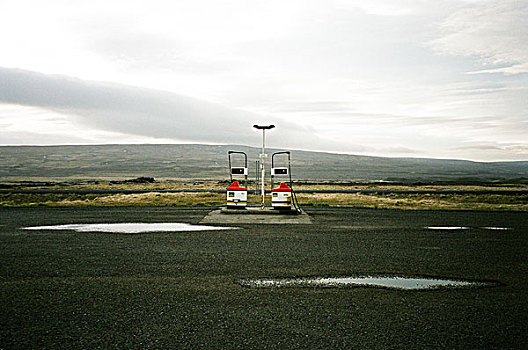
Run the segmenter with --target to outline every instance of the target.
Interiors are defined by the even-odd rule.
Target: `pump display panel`
[[[272,175],[288,175],[288,168],[286,167],[275,167],[277,168],[272,168]]]
[[[231,174],[234,175],[247,175],[248,173],[248,169],[244,167],[232,167],[231,170]]]

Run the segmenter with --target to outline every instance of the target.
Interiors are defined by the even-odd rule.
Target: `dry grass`
[[[28,184],[21,186],[11,186],[20,189],[46,189],[69,190],[147,190],[151,191],[162,190],[182,190],[186,189],[197,190],[225,190],[229,184],[228,181],[210,180],[181,181],[175,180],[167,180],[157,181],[153,183],[127,183],[123,181],[110,181],[100,180],[96,182],[90,181],[73,181],[70,183],[65,183],[57,182],[44,185],[38,184],[32,185]],[[502,191],[509,190],[513,191],[528,190],[528,185],[516,184],[480,185],[398,185],[371,183],[360,184],[340,183],[328,183],[310,184],[294,183],[295,190],[326,190],[330,191],[339,190],[421,190],[435,191],[458,190],[493,191],[498,190]],[[248,189],[255,189],[255,184],[251,181],[248,185]],[[243,181],[239,182],[243,185]]]
[[[37,190],[41,189],[54,190],[142,190],[154,191],[167,190],[184,190],[188,189],[197,190],[224,190],[228,186],[224,183],[219,181],[178,182],[167,182],[139,183],[111,182],[106,181],[104,182],[95,183],[63,184],[59,183],[48,185],[31,185],[17,186],[17,189],[33,189]]]
[[[493,187],[452,185],[446,186],[435,185],[425,186],[350,185],[319,184],[321,185],[303,185],[295,186],[297,190],[357,190],[361,189],[376,190],[480,190],[486,193],[474,194],[371,194],[350,193],[352,194],[333,193],[315,194],[305,193],[297,195],[301,206],[333,206],[379,208],[411,210],[473,210],[496,211],[528,211],[528,195],[509,194],[494,194],[493,190],[527,190],[526,186],[497,186]],[[216,206],[225,204],[225,194],[208,192],[192,193],[161,193],[156,191],[189,189],[198,190],[225,190],[227,183],[219,181],[171,182],[165,181],[148,184],[123,183],[75,184],[71,185],[57,184],[49,186],[23,187],[30,189],[50,189],[89,190],[100,189],[133,190],[147,190],[153,192],[130,194],[62,194],[54,193],[44,194],[24,193],[12,194],[8,193],[0,194],[0,206],[9,207],[32,206],[188,206]],[[248,203],[259,204],[260,196],[249,194]],[[269,196],[265,201],[270,202]]]
[[[128,194],[120,194],[100,196],[93,199],[88,199],[70,200],[66,199],[55,203],[55,205],[64,206],[78,206],[82,205],[93,206],[201,206],[220,205],[225,203],[225,195],[213,193],[163,193],[152,192],[148,193]]]
[[[443,191],[450,190],[493,191],[498,190],[502,191],[509,190],[513,191],[528,190],[528,186],[524,185],[492,185],[488,186],[480,185],[390,185],[371,183],[373,184],[359,184],[355,185],[345,184],[318,184],[314,185],[298,184],[294,185],[296,190],[327,190],[331,191],[338,190],[377,190],[381,191],[386,190],[400,190],[404,191],[406,190]]]
[[[488,193],[487,194],[471,195],[447,194],[395,194],[383,195],[373,194],[369,195],[361,194],[299,194],[298,197],[301,205],[310,206],[328,206],[359,207],[391,209],[414,210],[472,210],[495,211],[528,211],[528,195],[500,195]]]

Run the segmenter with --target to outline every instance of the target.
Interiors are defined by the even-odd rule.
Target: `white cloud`
[[[372,0],[368,1],[356,0],[337,0],[335,5],[339,8],[354,10],[354,9],[362,11],[368,15],[383,16],[406,16],[415,14],[422,11],[426,2],[422,0]]]
[[[260,118],[286,122],[288,129],[278,128],[273,132],[277,141],[288,140],[288,133],[298,125],[304,126],[308,141],[298,137],[295,144],[305,148],[382,155],[416,155],[438,157],[460,157],[456,147],[467,142],[478,144],[519,143],[528,138],[528,125],[523,122],[528,114],[526,71],[527,29],[526,1],[418,0],[329,1],[325,0],[275,0],[256,2],[241,0],[218,1],[214,0],[146,1],[5,0],[0,3],[0,66],[82,79],[107,103],[108,84],[90,83],[100,81],[143,88],[150,94],[154,89],[177,94],[155,102],[165,110],[182,107],[177,103],[168,107],[175,95],[194,97],[196,101],[210,101],[222,106],[220,113],[208,103],[195,103],[211,125],[221,126],[231,121],[231,110],[235,120],[244,120],[237,112],[248,111]],[[198,126],[194,136],[169,133],[167,114],[150,125],[140,121],[148,114],[119,93],[111,108],[115,119],[85,117],[96,110],[78,107],[66,111],[40,105],[30,105],[62,115],[65,130],[69,128],[85,140],[102,140],[105,136],[96,130],[120,133],[122,139],[162,137],[178,141],[191,138],[218,143],[218,135],[204,135]],[[47,122],[52,127],[58,126],[54,120],[28,118],[27,128],[42,129]],[[509,158],[516,150],[503,147],[492,156],[496,159]],[[475,159],[490,159],[483,153],[475,153]],[[19,109],[18,115],[31,114],[28,109]],[[251,133],[247,139],[231,139],[233,143],[251,139]],[[463,157],[472,158],[468,149]]]
[[[6,125],[6,133],[23,131],[41,127],[48,135],[50,130],[55,129],[54,133],[59,136],[67,130],[74,133],[79,126],[88,130],[93,129],[106,132],[111,140],[111,133],[140,138],[181,140],[185,142],[222,143],[237,143],[258,145],[260,139],[251,133],[253,123],[267,118],[241,110],[237,110],[176,94],[156,90],[82,80],[61,76],[52,76],[28,71],[0,68],[0,103],[30,107],[12,109],[6,114],[0,116],[0,122]],[[334,142],[321,140],[306,126],[297,125],[288,121],[276,120],[281,128],[272,134],[274,138],[291,147],[301,148],[308,138],[312,141],[310,147],[325,147],[334,146]],[[14,118],[20,118],[20,112],[26,112],[22,123],[13,123]],[[86,133],[80,132],[79,139],[87,138]]]
[[[479,58],[481,65],[487,68],[472,73],[504,73],[511,74],[528,73],[528,46],[526,42],[528,35],[528,2],[515,0],[489,0],[469,3],[454,12],[443,21],[441,27],[442,31],[441,36],[431,42],[431,46],[437,51],[444,54],[468,56],[475,56]]]
[[[469,142],[453,149],[456,152],[460,155],[460,158],[471,158],[468,156],[475,157],[476,154],[483,159],[492,159],[499,158],[503,160],[516,160],[528,157],[528,143],[525,142],[515,143],[487,142],[482,143],[474,142]]]
[[[72,121],[71,115],[61,113],[47,109],[29,106],[6,104],[0,104],[0,127],[2,131],[0,138],[0,145],[25,145],[29,144],[46,145],[56,145],[58,140],[64,144],[105,144],[112,140],[112,143],[139,143],[144,144],[160,143],[164,144],[173,143],[187,143],[182,140],[156,138],[109,131],[89,127]]]

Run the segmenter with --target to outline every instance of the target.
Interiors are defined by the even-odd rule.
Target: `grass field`
[[[416,210],[471,210],[494,211],[528,211],[528,194],[520,194],[516,191],[528,190],[528,186],[516,184],[512,185],[503,184],[487,185],[398,185],[376,184],[338,184],[323,183],[319,184],[296,184],[295,189],[307,191],[314,190],[368,190],[372,191],[403,190],[407,191],[420,190],[433,191],[427,194],[401,193],[384,194],[378,193],[299,193],[297,196],[301,206],[312,207],[324,206]],[[95,181],[88,183],[7,184],[3,186],[4,192],[10,189],[25,190],[81,190],[87,193],[13,193],[5,192],[0,194],[0,206],[6,207],[45,206],[77,207],[88,206],[217,206],[225,204],[225,194],[209,192],[189,193],[163,193],[158,191],[171,190],[225,190],[227,181],[202,181],[198,180],[193,182],[159,181],[152,183],[142,183]],[[146,193],[106,194],[89,193],[90,190],[115,190],[150,191]],[[434,193],[434,191],[454,191],[480,191],[474,194]],[[249,194],[248,203],[259,204],[260,196]],[[503,192],[511,190],[511,194]],[[249,185],[249,189],[255,188]]]

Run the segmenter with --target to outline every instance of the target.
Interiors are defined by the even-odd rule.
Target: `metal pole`
[[[265,204],[265,183],[264,185],[265,177],[265,164],[264,166],[265,158],[265,129],[262,129],[263,133],[262,132],[263,138],[262,150],[261,157],[261,207],[264,208]]]
[[[254,194],[257,195],[259,191],[259,177],[260,161],[257,160],[256,162],[255,175],[255,190]]]
[[[228,152],[229,165],[230,181],[230,185],[233,181],[233,178],[231,168],[232,168],[231,163],[231,153]]]
[[[275,128],[275,126],[273,125],[262,126],[258,125],[253,125],[254,128],[258,129],[263,131],[262,152],[260,156],[261,160],[260,164],[261,168],[261,205],[262,209],[264,209],[265,203],[265,182],[264,184],[265,178],[265,160],[266,156],[265,151],[265,130]]]

